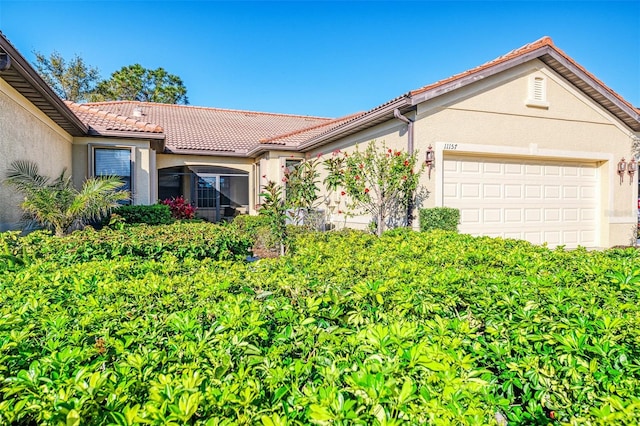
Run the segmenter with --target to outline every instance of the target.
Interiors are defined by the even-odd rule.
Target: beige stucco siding
[[[79,187],[85,179],[92,176],[91,151],[93,147],[109,148],[107,147],[131,149],[132,157],[132,170],[133,174],[132,181],[132,204],[143,205],[154,204],[157,200],[157,186],[156,153],[150,146],[150,140],[139,140],[96,137],[84,137],[82,138],[74,138],[73,155],[73,168],[74,184]]]
[[[0,78],[0,182],[5,178],[7,170],[12,162],[18,160],[30,160],[38,164],[40,173],[47,176],[56,177],[66,168],[70,173],[72,161],[72,137],[4,81]],[[19,205],[23,197],[12,189],[0,183],[0,231],[18,228],[21,215]]]
[[[396,119],[393,119],[331,143],[312,150],[307,154],[308,158],[318,158],[323,161],[331,157],[336,150],[348,153],[353,152],[357,146],[360,151],[364,150],[371,141],[375,141],[377,145],[382,146],[383,142],[388,149],[407,151],[408,136],[406,124]],[[339,192],[327,192],[322,184],[322,203],[318,206],[326,212],[327,221],[336,228],[349,227],[357,229],[367,229],[371,220],[369,216],[357,211],[351,211],[347,206],[350,200],[346,197],[341,196]],[[321,163],[318,168],[319,176],[318,182],[322,182],[328,174]],[[410,119],[414,116],[409,114]]]
[[[637,213],[637,173],[632,183],[626,174],[624,184],[620,185],[615,170],[617,163],[622,157],[629,160],[632,154],[632,133],[613,117],[553,72],[535,61],[443,97],[436,102],[419,105],[416,126],[416,146],[421,148],[431,144],[437,148],[436,155],[441,158],[447,144],[462,144],[468,152],[485,149],[492,155],[514,156],[523,155],[522,149],[527,149],[526,158],[573,158],[597,163],[600,177],[601,241],[604,246],[627,244],[633,239]],[[546,82],[548,108],[526,106],[530,81],[533,76],[541,76]],[[435,195],[426,202],[427,207],[437,205],[438,183],[423,180]]]
[[[420,207],[442,206],[442,175],[438,169],[448,150],[494,158],[540,160],[560,159],[572,163],[579,161],[595,166],[598,174],[599,220],[599,242],[605,247],[628,243],[633,239],[637,215],[637,172],[632,181],[626,173],[624,184],[620,185],[615,169],[622,156],[628,161],[633,153],[632,144],[633,133],[614,117],[541,62],[534,60],[417,105],[415,117],[414,145],[422,162],[427,148],[431,144],[436,152],[436,168],[429,179],[426,172],[420,181],[429,194]],[[311,157],[320,153],[324,159],[335,149],[352,150],[357,142],[363,146],[370,140],[384,141],[390,148],[407,150],[406,125],[395,118],[387,122],[329,144],[310,152]],[[531,81],[536,77],[543,80],[546,94],[544,102],[531,102]],[[346,220],[347,225],[361,227],[364,218]]]

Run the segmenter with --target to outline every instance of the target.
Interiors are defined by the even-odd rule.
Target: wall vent
[[[547,100],[547,81],[546,77],[540,76],[532,76],[529,81],[528,100],[527,98],[526,105],[532,107],[548,109],[549,107],[549,103]]]

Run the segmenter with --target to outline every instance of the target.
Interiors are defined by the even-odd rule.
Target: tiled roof
[[[138,122],[155,123],[164,129],[166,149],[171,152],[197,151],[210,152],[246,152],[258,145],[261,140],[269,139],[281,134],[285,134],[331,122],[329,118],[269,113],[178,105],[152,103],[133,101],[116,101],[84,104],[85,107],[107,111],[121,117],[137,118]]]
[[[322,134],[349,121],[358,117],[364,113],[359,112],[347,116],[335,119],[306,128],[297,130],[270,138],[265,138],[260,141],[263,144],[274,144],[290,146],[296,146],[312,137]]]
[[[556,47],[550,37],[546,36],[479,66],[404,94],[355,117],[343,121],[335,126],[324,128],[324,131],[316,135],[311,135],[308,140],[301,143],[303,149],[308,149],[350,134],[389,119],[393,116],[393,108],[408,108],[427,99],[426,94],[430,98],[443,94],[483,78],[486,73],[501,69],[503,63],[505,68],[510,66],[507,62],[518,59],[533,58],[545,59],[550,50],[586,76],[587,80],[591,80],[602,89],[584,89],[594,83],[585,83],[582,89],[590,96],[634,129],[640,129],[640,121],[637,116],[640,112],[640,108],[636,108],[577,63],[565,53]],[[608,99],[616,99],[637,115],[627,120],[627,113],[611,103]],[[551,57],[549,66],[556,67]],[[604,96],[598,95],[598,90],[604,91]],[[572,73],[571,69],[564,72]]]
[[[83,104],[65,101],[68,107],[85,123],[91,128],[98,132],[111,131],[141,132],[154,133],[163,133],[163,129],[159,125],[140,120],[112,112],[87,104]]]

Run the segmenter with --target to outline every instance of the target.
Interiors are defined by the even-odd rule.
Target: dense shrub
[[[171,198],[169,199],[161,200],[159,204],[167,205],[171,212],[171,216],[175,219],[179,220],[188,219],[194,219],[196,214],[197,208],[191,204],[186,201],[182,195],[178,197]]]
[[[131,258],[65,265],[56,260],[38,260],[0,278],[0,424],[249,424],[387,425],[392,424],[495,424],[504,417],[511,424],[640,424],[640,257],[635,249],[600,252],[551,250],[520,241],[472,237],[438,230],[423,234],[397,229],[379,238],[355,231],[299,235],[293,255],[251,263],[192,259],[165,255],[160,261]]]
[[[276,249],[279,243],[277,236],[273,235],[272,228],[272,217],[262,214],[258,215],[240,215],[234,218],[233,225],[243,232],[245,232],[253,241],[255,246],[262,247],[268,249]]]
[[[7,253],[17,256],[26,261],[32,261],[44,258],[67,265],[77,262],[85,262],[97,260],[116,259],[124,257],[159,260],[168,255],[181,259],[189,258],[202,259],[208,258],[219,259],[245,258],[252,243],[249,237],[236,229],[208,223],[176,223],[171,225],[161,226],[147,226],[143,225],[116,230],[105,228],[99,231],[87,229],[62,237],[54,237],[43,231],[37,231],[18,239],[14,238],[15,233],[0,234],[0,247],[5,244]]]
[[[113,212],[123,218],[125,223],[130,224],[137,224],[158,225],[169,224],[173,222],[171,211],[168,205],[160,204],[153,205],[125,205],[118,208]]]
[[[422,231],[427,231],[439,229],[439,230],[452,231],[457,231],[460,220],[460,213],[459,209],[444,207],[437,207],[433,208],[419,209],[420,229]]]

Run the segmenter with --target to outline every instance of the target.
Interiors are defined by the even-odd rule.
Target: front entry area
[[[537,244],[547,243],[551,247],[562,245],[568,247],[599,247],[599,184],[598,171],[595,163],[517,158],[495,158],[480,156],[460,156],[446,155],[443,159],[443,206],[461,209],[460,232],[475,235],[522,239]]]
[[[160,200],[181,196],[198,208],[197,216],[212,222],[231,219],[239,214],[247,213],[249,209],[249,174],[243,171],[224,167],[194,166],[181,166],[162,169],[158,170],[158,194]]]

